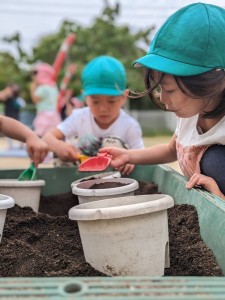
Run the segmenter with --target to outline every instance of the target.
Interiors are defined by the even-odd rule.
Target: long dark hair
[[[214,118],[221,115],[225,115],[225,70],[219,69],[219,70],[215,69],[199,75],[191,76],[174,76],[175,81],[182,92],[186,95],[191,98],[207,99],[211,101],[218,101],[218,105],[211,111],[205,113],[203,118]],[[159,78],[157,82],[153,82],[152,74],[153,70],[149,69],[146,69],[145,78],[145,83],[146,91],[138,93],[136,92],[130,91],[129,98],[137,98],[142,97],[148,95],[151,100],[160,108],[166,110],[163,104],[154,96],[154,92],[160,84],[165,74],[160,72],[159,73]]]

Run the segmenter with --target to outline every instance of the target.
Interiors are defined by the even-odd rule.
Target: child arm
[[[32,102],[35,104],[39,102],[40,102],[41,98],[35,94],[35,91],[38,85],[33,81],[30,86],[30,91]]]
[[[162,144],[142,149],[133,149],[129,150],[117,148],[113,148],[107,147],[99,150],[100,154],[105,152],[112,156],[111,167],[115,168],[119,168],[127,164],[138,164],[142,165],[147,164],[160,164],[172,162],[177,160],[176,149],[176,137],[175,133],[168,144]]]
[[[48,152],[48,148],[47,144],[43,141],[29,128],[20,122],[14,119],[5,116],[1,116],[0,119],[0,131],[6,136],[13,139],[26,143],[27,151],[30,157],[34,162],[36,167],[39,163],[43,161]]]
[[[56,128],[47,133],[43,136],[43,140],[46,142],[50,149],[51,150],[56,153],[59,158],[64,161],[69,161],[73,162],[79,159],[77,158],[78,150],[73,146],[69,144],[64,141],[65,137],[64,134],[58,129]]]

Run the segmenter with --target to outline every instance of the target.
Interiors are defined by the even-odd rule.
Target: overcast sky
[[[82,25],[90,25],[94,18],[100,14],[104,6],[104,0],[21,0],[0,0],[0,51],[5,50],[13,50],[6,44],[1,41],[2,37],[11,35],[17,32],[21,33],[23,48],[27,51],[31,51],[31,48],[37,43],[41,36],[51,33],[57,32],[60,26],[65,19],[77,22]],[[183,6],[200,1],[182,0],[120,0],[121,8],[121,14],[118,20],[119,24],[128,24],[131,29],[147,28],[153,25],[158,29],[170,14]],[[204,2],[221,6],[225,8],[225,0],[205,0]],[[116,0],[108,0],[109,3],[113,4],[117,2]]]

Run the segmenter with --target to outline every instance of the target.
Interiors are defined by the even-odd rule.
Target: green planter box
[[[0,278],[0,295],[1,299],[42,299],[105,299],[114,299],[118,300],[127,299],[131,300],[152,299],[162,299],[166,300],[179,299],[187,300],[192,299],[225,299],[225,282],[223,277],[163,277],[157,278],[143,277],[115,277],[111,278],[101,277],[85,278],[87,277],[76,277],[72,278]],[[185,177],[168,167],[156,165],[157,166],[137,166],[132,176],[135,179],[142,181],[154,182],[158,184],[160,192],[172,196],[176,204],[189,204],[195,206],[198,214],[201,236],[208,247],[213,251],[218,263],[225,274],[225,228],[224,224],[225,216],[225,202],[219,198],[199,189],[194,189],[188,190],[184,187],[187,181]],[[46,185],[43,190],[43,196],[65,193],[71,190],[71,183],[80,178],[94,174],[95,173],[79,173],[76,167],[65,168],[38,169],[38,178],[46,181]],[[0,170],[0,179],[5,178],[17,178],[22,170]]]

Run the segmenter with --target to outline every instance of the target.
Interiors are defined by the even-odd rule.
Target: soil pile
[[[78,204],[78,198],[70,192],[65,194],[48,197],[41,197],[40,213],[35,213],[29,208],[21,208],[17,206],[8,210],[3,235],[2,241],[0,245],[0,277],[28,277],[87,276],[106,276],[94,269],[85,261],[78,228],[76,221],[72,221],[68,219],[68,210],[72,207]],[[222,273],[212,253],[201,240],[196,210],[193,206],[185,205],[178,205],[168,210],[169,222],[170,248],[170,257],[171,267],[165,270],[165,276],[220,276]],[[157,185],[148,182],[148,184],[141,182],[140,187],[136,194],[148,194],[157,192]]]

